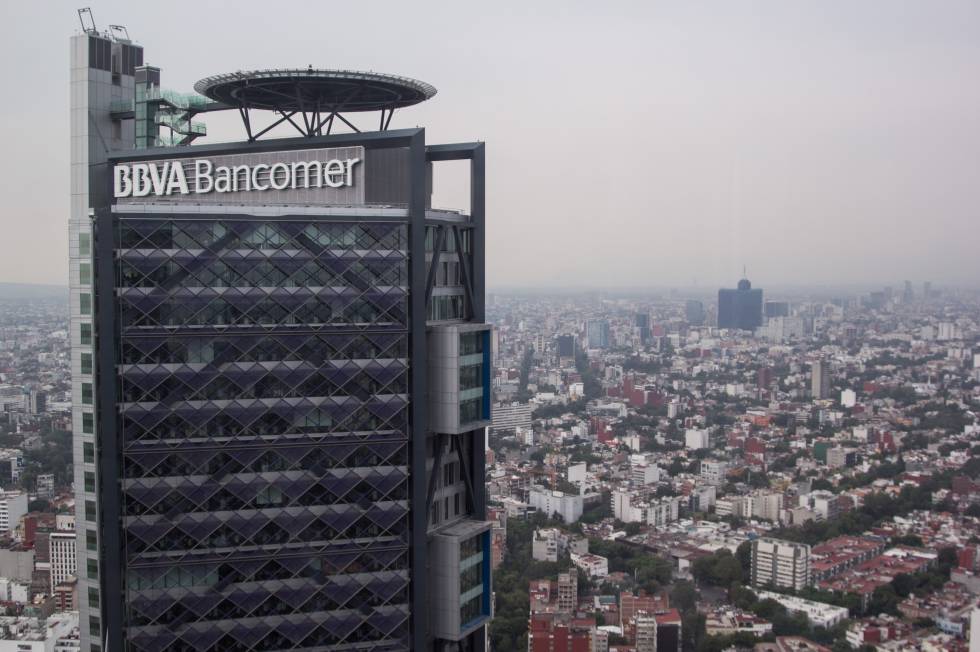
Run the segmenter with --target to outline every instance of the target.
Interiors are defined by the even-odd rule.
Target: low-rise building
[[[848,618],[849,612],[847,608],[787,595],[766,591],[758,591],[757,595],[760,600],[769,599],[776,601],[792,613],[801,613],[806,615],[812,626],[818,626],[830,628]]]
[[[584,571],[591,577],[597,577],[599,578],[608,576],[609,572],[608,567],[608,559],[601,556],[589,553],[580,555],[572,552],[571,559],[574,565]]]

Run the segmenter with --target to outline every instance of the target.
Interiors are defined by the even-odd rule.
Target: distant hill
[[[0,282],[0,300],[23,299],[59,299],[67,302],[68,298],[68,286],[35,284],[7,283]]]

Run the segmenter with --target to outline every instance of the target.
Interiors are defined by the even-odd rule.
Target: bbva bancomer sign
[[[115,164],[113,172],[114,198],[185,195],[196,194],[325,188],[337,189],[352,186],[355,178],[354,168],[363,161],[359,158],[333,158],[325,161],[259,163],[252,165],[216,165],[211,160],[201,159],[185,162],[177,160]]]

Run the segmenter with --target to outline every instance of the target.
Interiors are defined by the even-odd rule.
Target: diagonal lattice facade
[[[330,218],[121,214],[114,215],[115,319],[119,335],[116,372],[126,639],[131,650],[235,651],[360,649],[403,650],[409,647],[410,598],[408,228],[406,223]]]

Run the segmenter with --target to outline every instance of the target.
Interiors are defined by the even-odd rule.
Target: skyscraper
[[[556,350],[559,358],[572,358],[575,354],[575,337],[572,335],[565,334],[556,336]]]
[[[705,315],[704,304],[698,300],[687,300],[685,306],[685,318],[688,323],[692,325],[700,325],[704,323]]]
[[[813,362],[811,366],[811,394],[813,399],[824,399],[829,397],[830,393],[830,369],[829,364],[826,360],[818,359]]]
[[[720,289],[718,295],[718,328],[724,328],[746,330],[752,330],[762,325],[763,303],[763,293],[761,289],[753,289],[749,280],[744,278],[739,281],[737,289]]]
[[[589,319],[586,324],[586,337],[588,349],[601,349],[609,347],[609,324],[607,320],[601,319]]]
[[[648,313],[636,313],[634,316],[634,327],[636,330],[638,338],[641,344],[644,344],[649,341],[651,332],[650,327],[650,317]]]
[[[100,33],[93,26],[72,40],[72,321],[77,505],[87,505],[78,523],[82,650],[372,650],[482,649],[490,608],[490,530],[484,496],[484,432],[490,418],[490,328],[484,321],[484,144],[426,145],[424,129],[388,130],[393,112],[433,97],[436,90],[424,82],[377,73],[305,69],[240,72],[203,79],[185,96],[160,89],[160,69],[142,66],[142,52],[120,37]],[[470,161],[470,205],[464,213],[431,209],[432,167],[450,159]],[[231,144],[190,146],[205,130],[191,115],[227,109],[240,114],[247,140]],[[381,114],[377,132],[353,129],[367,110]],[[268,139],[268,125],[296,128],[299,138]]]
[[[764,314],[766,318],[784,317],[788,317],[790,312],[789,309],[789,303],[784,301],[766,301],[764,305]]]

